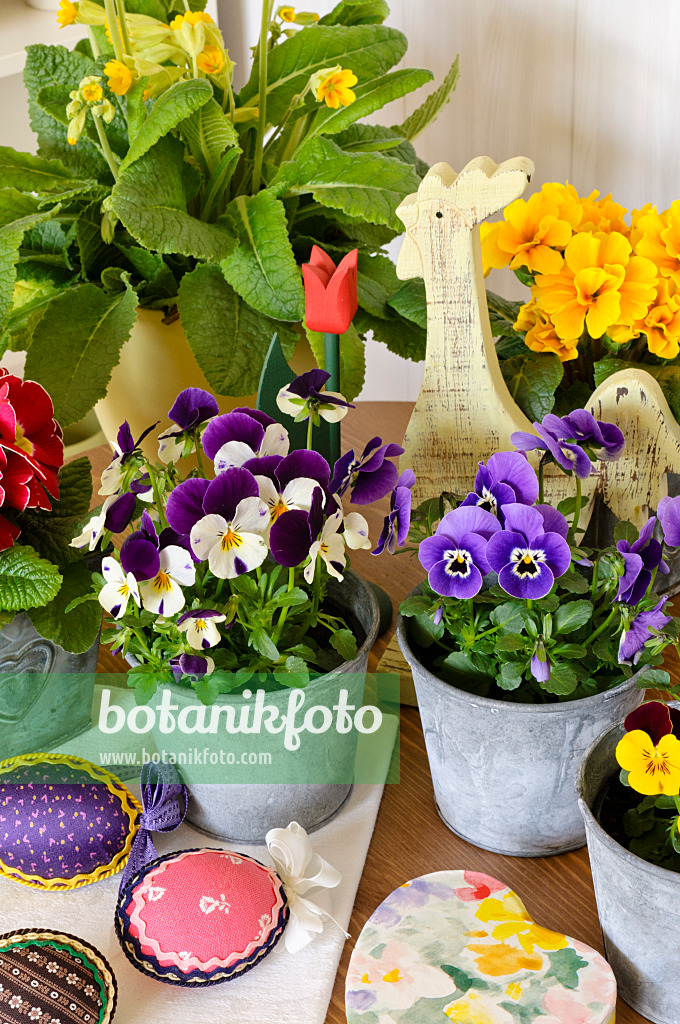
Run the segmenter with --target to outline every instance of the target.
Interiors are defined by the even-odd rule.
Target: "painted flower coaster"
[[[138,826],[141,805],[115,776],[89,762],[73,756],[41,753],[21,756],[0,762],[0,874],[24,884],[48,890],[69,890],[106,878],[122,869],[128,858]]]
[[[464,1024],[577,1024],[610,1024],[615,1016],[616,980],[605,959],[589,946],[533,922],[519,897],[501,881],[476,872],[442,871],[416,878],[391,893],[368,920],[352,954],[346,982],[346,1010],[349,1024],[435,1024],[449,1020]]]
[[[108,1024],[113,1019],[116,1002],[116,981],[108,962],[94,947],[73,936],[43,929],[14,931],[0,937],[0,1019],[3,1024],[26,1024],[33,1021],[42,1024]]]

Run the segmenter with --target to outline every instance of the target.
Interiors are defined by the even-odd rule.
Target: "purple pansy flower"
[[[217,628],[217,624],[226,622],[225,615],[213,609],[200,609],[186,612],[177,619],[176,625],[179,630],[186,633],[186,641],[193,649],[206,649],[218,645],[221,640],[221,634]]]
[[[680,546],[680,496],[674,497],[665,497],[660,501],[657,512],[657,517],[663,530],[665,543],[670,547],[676,547]]]
[[[584,409],[578,409],[561,419],[562,427],[561,437],[591,448],[596,453],[598,458],[604,461],[615,461],[620,457],[625,448],[625,439],[622,431],[615,424],[597,420],[590,412]]]
[[[213,395],[200,388],[190,387],[180,392],[168,414],[169,419],[185,431],[191,430],[207,420],[217,415],[219,411],[217,402]]]
[[[135,443],[127,419],[119,428],[116,441],[113,445],[115,454],[110,464],[102,473],[99,494],[106,495],[116,494],[120,490],[124,466],[137,451],[144,438],[157,426],[158,421],[146,429]]]
[[[328,463],[318,452],[301,449],[293,452],[285,458],[273,456],[260,460],[260,464],[249,462],[246,467],[254,473],[259,489],[259,496],[267,504],[272,525],[284,513],[291,510],[309,510],[315,488],[320,488],[325,492],[328,487],[330,476],[330,468]]]
[[[485,464],[481,462],[475,479],[474,492],[469,493],[462,503],[463,506],[474,505],[500,516],[502,522],[502,505],[510,503],[520,503],[532,506],[537,501],[539,488],[537,474],[524,455],[517,452],[503,452],[492,455]]]
[[[532,655],[530,663],[530,670],[534,678],[541,683],[546,682],[550,679],[551,671],[550,662],[546,653],[543,643],[539,641]]]
[[[323,512],[324,496],[318,485],[313,492],[309,510],[290,510],[276,519],[272,525],[269,538],[271,553],[277,563],[285,567],[296,567],[302,564],[308,556],[313,543],[317,540],[323,525]],[[340,569],[345,567],[343,562]]]
[[[275,456],[282,457],[287,455],[289,450],[289,438],[287,430],[264,413],[254,410],[240,409],[216,417],[207,426],[202,437],[202,443],[205,454],[214,462],[215,472],[219,474],[230,468],[245,466],[253,472],[258,472],[253,461]]]
[[[522,451],[541,450],[548,452],[558,464],[567,472],[574,471],[579,478],[584,479],[590,475],[592,466],[591,462],[586,452],[579,445],[571,443],[564,439],[562,419],[552,414],[547,414],[541,423],[534,422],[535,434],[519,431],[512,434],[511,439],[516,448]]]
[[[169,664],[176,681],[179,681],[183,675],[198,679],[210,674],[214,671],[214,661],[209,657],[185,653],[169,658]]]
[[[616,600],[631,605],[637,605],[646,594],[651,582],[653,571],[657,569],[667,574],[670,570],[663,560],[663,550],[661,544],[651,536],[656,522],[656,517],[651,517],[643,527],[637,540],[632,544],[626,540],[619,540],[616,546],[624,561],[624,574],[620,578]]]
[[[672,617],[664,614],[663,609],[669,598],[665,595],[654,608],[640,613],[632,619],[627,630],[622,631],[620,640],[618,656],[619,663],[633,665],[639,661],[645,644],[651,637],[650,627],[655,629],[662,630],[672,621]]]
[[[277,399],[277,406],[285,414],[292,416],[297,420],[309,418],[310,406],[315,407],[319,415],[328,422],[337,422],[345,416],[349,408],[354,408],[340,393],[323,390],[331,374],[321,369],[314,369],[300,375],[291,383],[280,390]]]
[[[381,438],[376,436],[369,441],[360,457],[356,459],[354,449],[337,459],[329,489],[341,497],[352,487],[351,501],[356,504],[369,504],[380,499],[390,492],[397,484],[399,474],[396,465],[386,460],[404,454],[404,449],[399,445],[391,443],[383,446]]]
[[[115,534],[123,532],[129,524],[133,516],[136,502],[135,495],[130,492],[126,492],[115,499],[106,511],[105,520],[105,529]]]
[[[396,487],[392,493],[390,503],[390,510],[384,521],[383,528],[376,547],[372,553],[377,556],[382,553],[387,546],[388,553],[393,554],[397,545],[402,546],[407,540],[410,526],[412,497],[412,488],[416,481],[416,477],[412,470],[407,469],[399,476]]]
[[[571,560],[570,548],[562,534],[553,529],[546,530],[546,520],[540,510],[517,503],[504,506],[505,528],[490,539],[486,553],[489,564],[499,577],[499,583],[506,592],[515,597],[525,599],[540,599],[549,593],[556,577],[563,575],[569,567]]]
[[[191,586],[195,581],[195,569],[191,555],[185,547],[176,543],[176,533],[171,530],[164,530],[159,537],[150,515],[145,511],[142,516],[140,528],[128,537],[122,546],[120,554],[121,564],[125,573],[130,574],[141,583],[140,592],[143,608],[159,615],[171,615],[181,610],[185,602],[182,586]]]
[[[419,547],[419,560],[428,572],[428,582],[435,592],[442,595],[465,599],[475,596],[481,588],[484,576],[491,570],[486,553],[489,538],[501,529],[498,519],[489,512],[473,506],[462,506],[444,515],[438,526],[435,535],[422,541]]]

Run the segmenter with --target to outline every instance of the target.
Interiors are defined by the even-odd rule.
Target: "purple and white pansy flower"
[[[226,621],[226,616],[213,609],[199,609],[183,613],[177,620],[176,624],[179,631],[185,633],[187,642],[194,650],[204,650],[218,645],[222,638],[217,626]]]
[[[481,589],[484,576],[491,570],[486,553],[489,539],[501,529],[500,523],[490,512],[474,506],[461,506],[443,516],[434,535],[423,540],[419,547],[419,560],[428,573],[428,581],[432,589],[443,596],[465,599],[474,597]]]
[[[672,617],[664,614],[664,607],[669,598],[665,595],[654,608],[640,613],[631,620],[628,626],[621,634],[618,655],[618,659],[621,664],[635,665],[639,661],[645,645],[652,637],[651,629],[662,630],[672,621]]]
[[[104,609],[116,619],[121,618],[126,612],[131,596],[139,608],[141,602],[137,581],[132,572],[126,572],[118,561],[112,557],[107,556],[102,559],[102,573],[106,581],[98,596],[99,602]]]
[[[659,502],[657,513],[657,517],[663,531],[665,543],[670,547],[676,547],[680,546],[680,496],[666,497]]]
[[[133,516],[135,505],[135,495],[129,491],[121,495],[112,494],[107,497],[100,511],[88,521],[80,535],[75,538],[70,542],[70,546],[78,548],[88,547],[91,552],[95,549],[105,531],[109,531],[115,534],[123,532],[129,524]]]
[[[118,431],[116,442],[111,442],[115,453],[110,465],[102,472],[99,495],[108,495],[117,494],[122,488],[126,465],[139,449],[139,446],[144,439],[158,424],[153,424],[144,431],[135,443],[128,422],[124,421]]]
[[[491,456],[486,463],[480,462],[473,490],[462,502],[463,506],[474,505],[502,518],[502,508],[504,504],[519,503],[531,506],[537,501],[539,491],[538,476],[525,455],[518,452],[501,452]]]
[[[321,369],[313,369],[301,375],[280,390],[277,397],[277,405],[280,411],[295,418],[296,422],[307,419],[316,413],[329,423],[336,423],[344,418],[349,408],[354,408],[340,393],[325,391],[325,385],[330,378],[330,373]]]
[[[404,454],[404,449],[399,445],[392,443],[383,445],[381,438],[376,436],[367,443],[361,456],[357,458],[353,449],[348,451],[336,461],[329,489],[341,498],[351,488],[350,500],[355,504],[369,504],[383,497],[396,487],[399,475],[397,466],[388,459]]]
[[[283,457],[288,454],[290,442],[287,430],[266,414],[257,410],[237,409],[232,412],[218,416],[209,423],[202,436],[202,444],[205,454],[213,461],[216,475],[230,468],[239,468],[255,460],[263,459],[275,456]],[[255,471],[252,466],[247,466]]]
[[[651,517],[643,527],[637,540],[632,543],[624,539],[617,542],[617,550],[624,563],[624,573],[620,578],[616,600],[631,605],[637,605],[646,594],[652,580],[652,573],[657,570],[668,574],[669,568],[663,559],[663,547],[652,535],[656,522],[656,517]]]
[[[410,527],[412,498],[412,489],[416,481],[416,477],[412,470],[408,469],[402,472],[392,493],[390,500],[390,510],[385,518],[382,530],[373,554],[379,556],[386,548],[390,554],[394,553],[397,545],[402,546],[407,542]]]
[[[179,681],[184,675],[194,679],[200,679],[214,671],[215,665],[214,661],[211,657],[196,654],[184,653],[183,654],[174,656],[169,659],[169,664],[176,681]]]
[[[511,436],[512,443],[521,451],[541,450],[547,452],[560,467],[567,472],[573,471],[581,480],[591,476],[592,464],[588,455],[582,447],[565,439],[562,420],[553,414],[547,414],[541,423],[534,422],[535,434],[521,431],[514,432]]]
[[[159,445],[158,454],[161,461],[167,464],[189,454],[195,450],[195,441],[187,436],[196,431],[202,424],[218,414],[219,410],[216,399],[208,392],[202,389],[193,387],[185,389],[178,395],[167,417],[175,424],[158,437]]]
[[[564,439],[569,439],[579,445],[587,447],[592,450],[598,459],[605,461],[615,461],[621,456],[625,448],[625,439],[622,431],[615,424],[596,420],[592,413],[584,409],[579,409],[561,418],[562,427],[561,434]]]
[[[166,616],[179,612],[186,603],[182,587],[194,585],[195,579],[195,566],[190,554],[185,547],[173,542],[176,536],[173,530],[163,531],[159,537],[149,514],[145,511],[142,516],[141,528],[129,536],[123,544],[120,553],[121,565],[126,574],[131,573],[140,585],[139,590],[143,606],[147,611]]]
[[[556,578],[561,576],[568,570],[571,560],[571,552],[565,537],[568,527],[560,513],[551,508],[544,515],[540,507],[531,507],[517,503],[504,506],[505,527],[489,540],[485,555],[491,567],[498,575],[500,586],[511,596],[523,599],[540,599],[549,593]],[[561,525],[561,532],[554,528]]]
[[[259,490],[259,496],[268,506],[271,525],[288,510],[310,510],[314,488],[321,488],[324,493],[327,489],[330,477],[330,467],[324,458],[315,451],[297,450],[281,460],[274,457],[262,460],[260,466],[249,463],[248,467],[255,475]]]

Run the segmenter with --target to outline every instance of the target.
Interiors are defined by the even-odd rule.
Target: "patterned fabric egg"
[[[89,762],[73,756],[41,753],[21,756],[0,762],[0,874],[24,884],[48,890],[68,890],[103,879],[121,870],[128,859],[138,825],[141,805],[115,776]]]
[[[164,982],[187,986],[213,984],[228,980],[248,970],[271,951],[282,934],[289,912],[282,881],[274,870],[247,856],[219,849],[200,849],[173,853],[157,859],[137,873],[121,890],[116,915],[116,931],[125,953],[134,966]]]
[[[93,946],[68,934],[40,929],[25,929],[0,936],[0,1021],[4,1024],[108,1024],[113,1019],[116,1002],[116,981],[108,962]]]

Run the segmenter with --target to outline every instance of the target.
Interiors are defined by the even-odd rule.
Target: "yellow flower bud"
[[[122,96],[126,94],[132,86],[133,76],[131,69],[122,61],[114,60],[109,60],[104,67],[104,72],[108,77],[107,85],[117,95]]]
[[[78,0],[77,5],[77,23],[82,24],[101,26],[105,24],[106,18],[104,9],[101,5],[90,0]]]
[[[295,16],[295,24],[306,27],[316,24],[319,20],[319,14],[314,12],[297,12]]]
[[[72,0],[59,0],[59,7],[57,13],[57,21],[60,29],[66,27],[75,23],[78,13],[78,9]]]
[[[75,145],[78,141],[82,133],[85,123],[87,108],[84,107],[70,120],[68,128],[68,143],[71,145]]]
[[[79,89],[83,100],[89,103],[97,103],[101,101],[103,97],[103,90],[101,86],[101,78],[96,76],[88,76],[80,81]]]
[[[197,57],[197,66],[199,70],[206,74],[213,75],[219,74],[225,67],[225,56],[222,50],[218,46],[212,45],[207,45]]]

